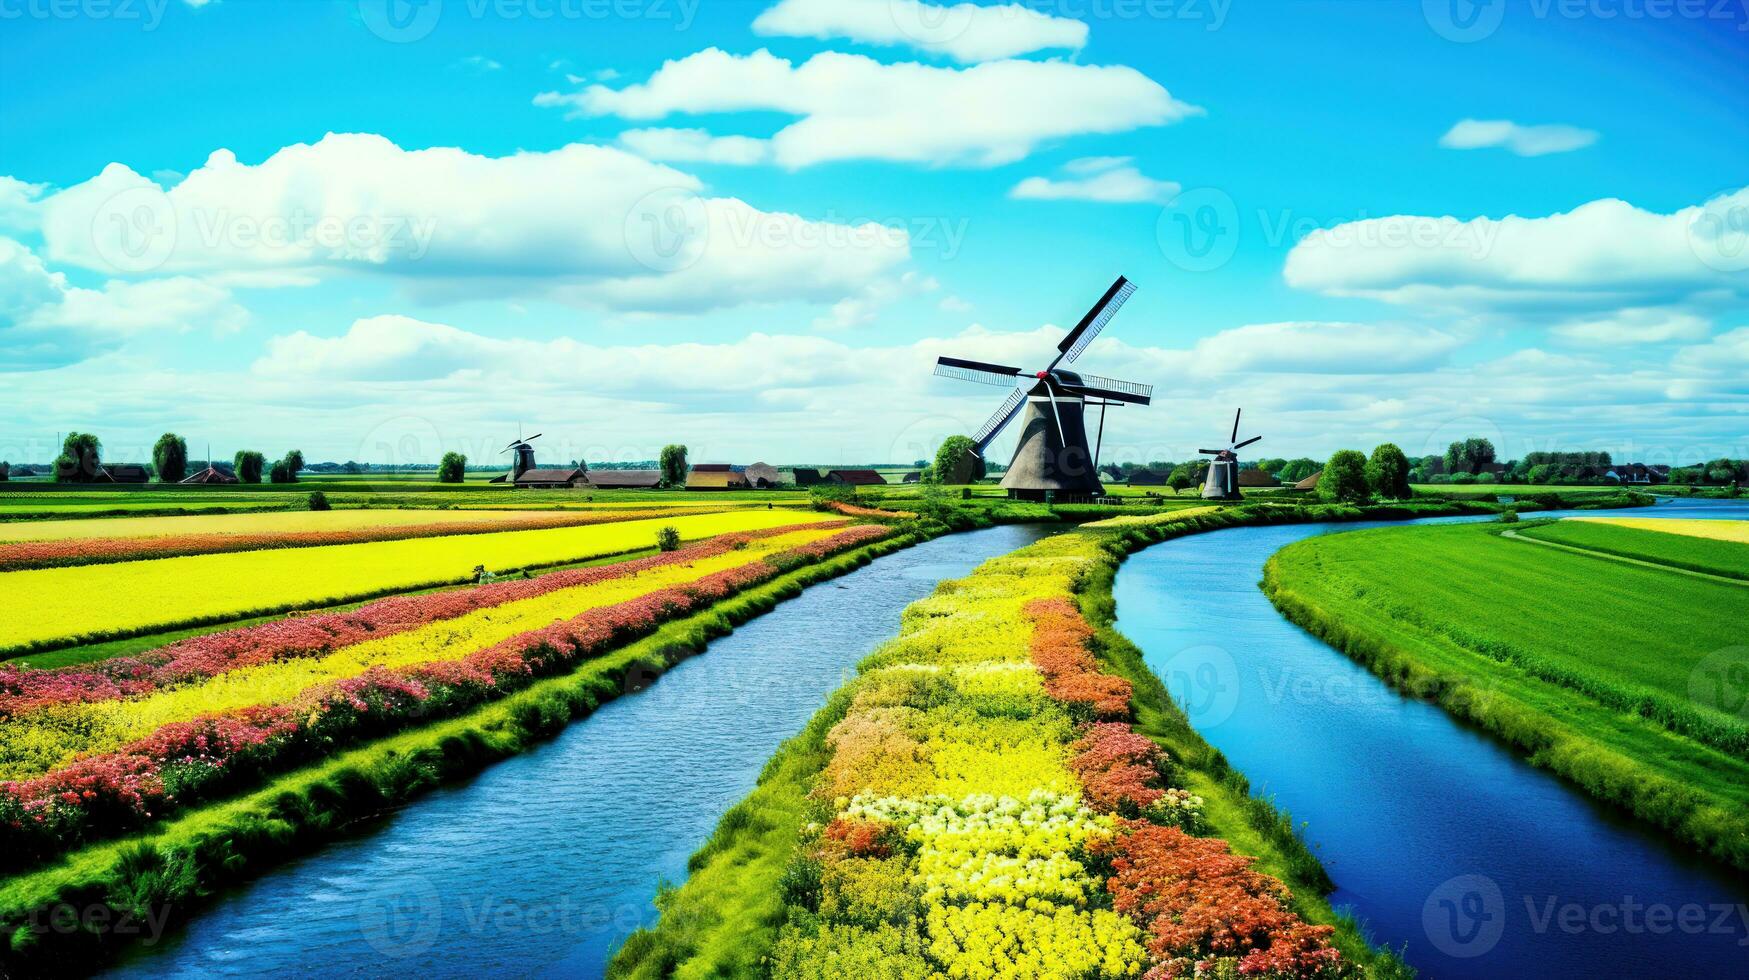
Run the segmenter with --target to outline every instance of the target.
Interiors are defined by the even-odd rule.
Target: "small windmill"
[[[499,454],[514,451],[512,469],[504,482],[515,483],[516,479],[529,470],[535,468],[535,458],[534,451],[530,443],[542,434],[538,433],[525,439],[520,437],[501,450]]]
[[[1261,436],[1253,437],[1242,442],[1237,440],[1242,409],[1237,409],[1228,448],[1220,450],[1200,449],[1200,453],[1212,456],[1202,494],[1203,499],[1224,500],[1239,500],[1242,496],[1239,488],[1238,477],[1239,464],[1237,450],[1260,440]]]
[[[1104,493],[1096,469],[1106,407],[1127,404],[1148,405],[1152,386],[1068,371],[1058,365],[1075,362],[1135,290],[1135,286],[1121,275],[1058,345],[1058,354],[1045,369],[1031,374],[1014,367],[949,357],[939,357],[935,375],[1012,388],[1004,401],[973,437],[975,452],[980,458],[988,446],[1025,407],[1022,431],[1012,461],[1000,484],[1012,499],[1043,500],[1048,494],[1059,500],[1089,499]],[[1088,404],[1100,406],[1099,434],[1091,448],[1085,430],[1084,409]]]

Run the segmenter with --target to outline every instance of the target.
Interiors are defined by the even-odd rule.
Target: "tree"
[[[1257,469],[1264,471],[1273,475],[1278,475],[1281,470],[1285,468],[1288,462],[1285,458],[1264,458],[1256,461],[1255,465]]]
[[[296,476],[291,470],[287,460],[283,458],[274,462],[269,469],[269,482],[276,484],[287,484],[296,482]]]
[[[441,459],[438,468],[438,481],[444,483],[463,483],[465,474],[466,456],[456,452],[446,452]]]
[[[10,463],[6,461],[0,461],[0,482],[5,482],[9,480],[11,467]]]
[[[1323,500],[1340,503],[1366,503],[1370,497],[1366,472],[1367,458],[1358,450],[1339,450],[1331,456],[1324,468],[1317,487],[1318,494]]]
[[[1192,471],[1191,464],[1180,464],[1171,470],[1165,482],[1176,492],[1181,491],[1193,485],[1195,481]]]
[[[235,475],[240,483],[249,484],[260,484],[265,463],[265,457],[261,452],[242,450],[235,454],[233,461]]]
[[[1728,458],[1719,458],[1706,464],[1705,471],[1708,482],[1723,484],[1732,483],[1736,480],[1738,475],[1736,465]]]
[[[943,440],[936,453],[933,469],[937,481],[944,484],[969,484],[983,479],[987,472],[984,460],[976,451],[976,444],[970,437],[963,435],[953,435]]]
[[[305,467],[304,457],[300,450],[294,449],[287,453],[283,460],[292,478],[291,482],[295,482],[297,476]]]
[[[188,461],[186,444],[183,438],[173,433],[164,433],[154,445],[152,457],[159,481],[163,483],[179,483],[187,474]]]
[[[1411,496],[1408,458],[1398,446],[1391,442],[1377,446],[1366,465],[1366,480],[1373,494],[1382,499],[1406,499]]]
[[[1285,483],[1296,483],[1318,471],[1320,467],[1316,461],[1309,458],[1302,457],[1287,461],[1278,471],[1274,471],[1278,478]]]
[[[1495,462],[1495,450],[1490,440],[1478,437],[1472,437],[1459,442],[1454,442],[1449,445],[1444,458],[1446,470],[1451,474],[1480,472],[1484,467]]]
[[[663,447],[659,456],[659,467],[664,485],[672,487],[681,487],[685,485],[688,470],[687,457],[687,446],[679,444],[671,444]]]
[[[54,463],[54,474],[57,482],[83,483],[95,481],[101,469],[101,442],[95,434],[70,431],[64,439],[61,453]]]

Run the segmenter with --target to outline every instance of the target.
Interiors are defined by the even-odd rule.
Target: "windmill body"
[[[533,440],[539,438],[542,433],[538,433],[525,439],[520,437],[501,450],[500,454],[513,453],[510,473],[497,477],[489,482],[515,484],[518,478],[528,471],[536,468],[535,454],[531,444]]]
[[[1241,442],[1237,439],[1242,408],[1236,411],[1229,447],[1220,450],[1200,449],[1200,453],[1212,456],[1202,492],[1202,498],[1212,500],[1236,501],[1243,498],[1238,482],[1239,462],[1237,450],[1260,440],[1261,435]]]
[[[1014,367],[949,357],[939,358],[935,374],[1010,388],[1007,398],[972,438],[979,458],[990,443],[1018,416],[1022,426],[1013,458],[1000,484],[1011,498],[1027,500],[1084,501],[1103,495],[1104,489],[1097,475],[1098,436],[1088,439],[1086,407],[1100,407],[1099,430],[1102,434],[1104,408],[1125,404],[1149,405],[1152,386],[1077,373],[1061,366],[1078,358],[1135,289],[1134,285],[1121,276],[1058,345],[1058,356],[1043,370],[1030,374]]]

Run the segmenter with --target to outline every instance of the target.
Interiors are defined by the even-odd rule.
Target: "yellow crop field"
[[[747,548],[515,601],[348,646],[322,657],[290,659],[237,669],[190,685],[162,689],[144,697],[43,707],[7,721],[0,731],[0,780],[27,779],[62,765],[77,755],[108,752],[172,723],[246,707],[284,703],[321,682],[356,676],[371,667],[393,668],[456,659],[550,624],[744,565],[775,552],[807,544],[837,533],[836,529],[802,531],[753,541]]]
[[[1084,526],[1092,528],[1117,528],[1163,524],[1221,510],[1219,506],[1196,506],[1155,514],[1119,516],[1089,523]]]
[[[1667,519],[1625,518],[1570,518],[1579,521],[1608,524],[1632,528],[1717,540],[1749,544],[1749,521],[1710,519]]]
[[[9,626],[2,643],[19,650],[131,635],[293,609],[333,604],[358,598],[466,580],[475,566],[498,570],[580,561],[654,546],[657,529],[672,524],[688,541],[726,533],[833,520],[838,516],[815,512],[751,510],[571,527],[265,551],[212,554],[110,564],[14,571],[0,574],[0,620]]]
[[[510,530],[520,521],[552,518],[539,511],[494,510],[414,510],[360,509],[354,510],[266,512],[262,513],[36,521],[0,524],[0,542],[76,540],[194,535],[249,535],[312,532],[342,532],[362,529],[466,523],[502,523]]]

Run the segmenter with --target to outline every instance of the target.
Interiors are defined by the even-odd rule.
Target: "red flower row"
[[[82,759],[36,779],[0,785],[0,863],[21,867],[94,839],[137,827],[164,812],[327,754],[337,745],[387,733],[497,697],[653,631],[663,621],[710,604],[783,573],[782,565],[771,556],[700,579],[683,587],[664,589],[527,633],[458,659],[395,669],[373,668],[358,676],[314,686],[287,704],[255,707],[166,726],[116,752]],[[860,546],[892,533],[885,527],[859,525],[807,547],[823,555]]]
[[[134,537],[70,539],[0,543],[0,571],[130,561],[190,555],[349,544],[522,530],[537,530],[716,512],[717,508],[701,507],[590,513],[531,513],[513,520],[446,522],[412,525],[385,526],[331,531],[296,531],[243,534],[201,533]]]
[[[634,560],[452,590],[380,599],[350,612],[283,618],[259,625],[193,637],[135,657],[114,658],[97,664],[38,671],[19,665],[0,665],[0,719],[48,705],[106,700],[145,693],[169,685],[207,679],[240,668],[289,658],[319,656],[364,640],[388,636],[497,605],[628,576],[662,566],[692,562],[740,547],[750,540],[835,525],[810,524],[719,536],[687,548]]]
[[[1106,883],[1115,911],[1129,915],[1148,935],[1147,945],[1156,962],[1143,980],[1166,980],[1215,972],[1214,959],[1235,960],[1239,975],[1279,978],[1335,978],[1350,973],[1339,952],[1328,944],[1334,928],[1307,924],[1286,906],[1291,896],[1281,881],[1250,869],[1252,859],[1232,854],[1225,840],[1190,836],[1178,827],[1118,817],[1118,835],[1095,846],[1098,855],[1110,858],[1114,872]],[[1102,673],[1088,644],[1094,632],[1069,599],[1057,598],[1030,602],[1024,610],[1034,623],[1032,655],[1052,696],[1067,703],[1089,705],[1100,717],[1128,719],[1131,686],[1126,680]],[[1073,744],[1070,766],[1082,783],[1086,802],[1098,812],[1138,812],[1166,796],[1162,776],[1169,762],[1156,742],[1134,732],[1126,719],[1091,722]]]

